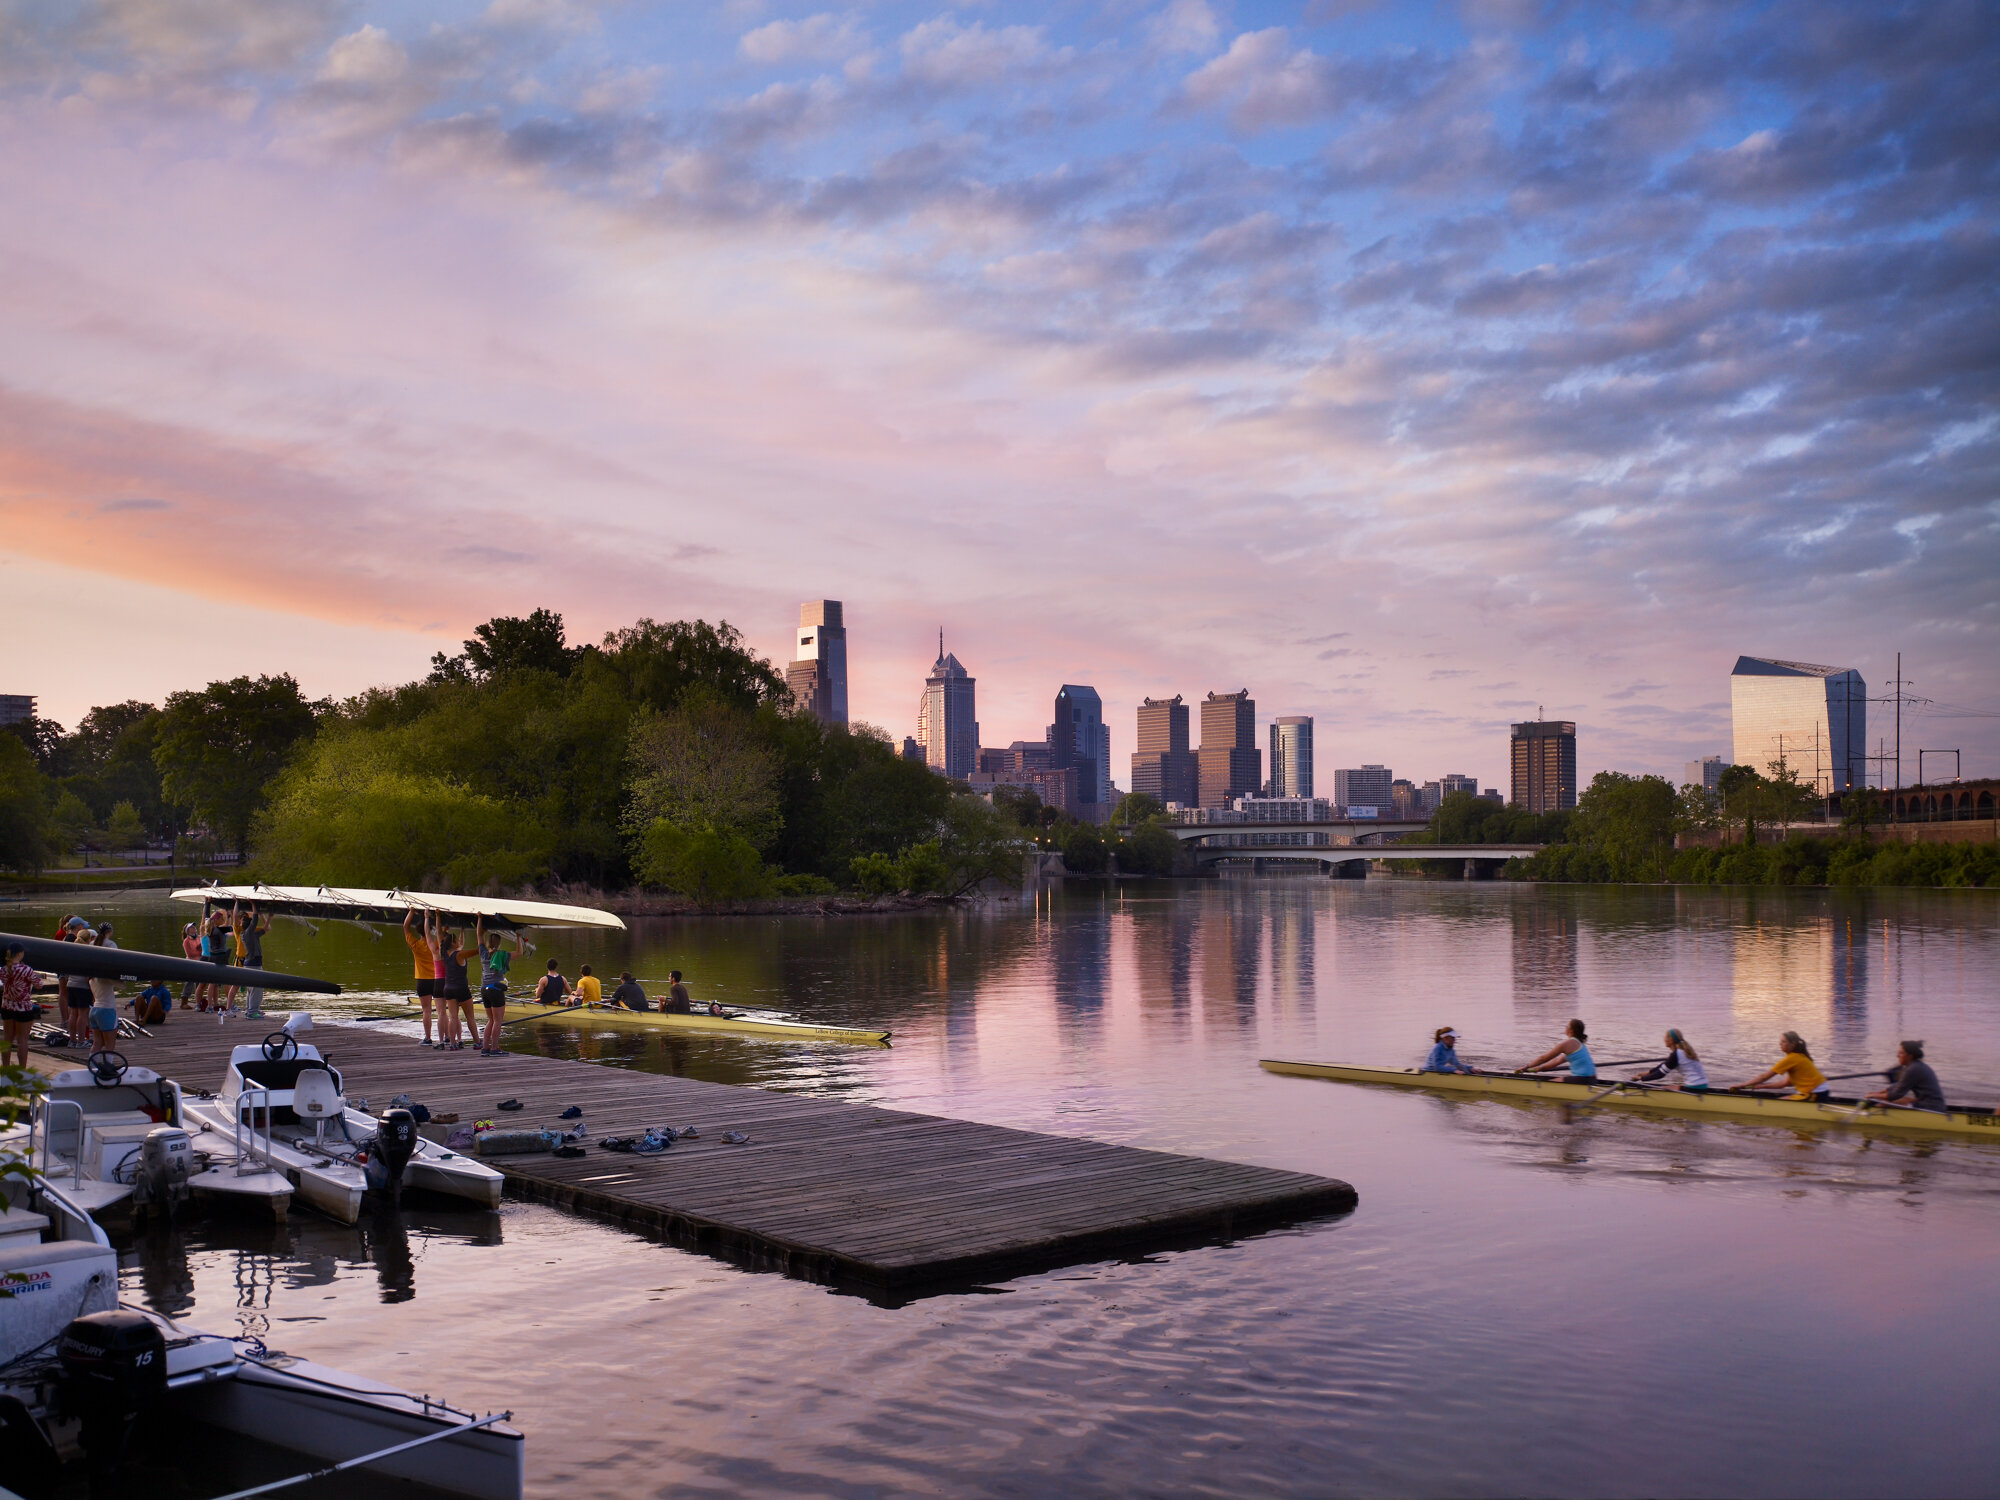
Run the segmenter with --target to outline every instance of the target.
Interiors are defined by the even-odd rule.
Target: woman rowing
[[[1897,1066],[1888,1073],[1890,1086],[1866,1097],[1890,1105],[1944,1113],[1947,1107],[1937,1075],[1924,1060],[1924,1047],[1921,1040],[1904,1040],[1899,1045]]]
[[[1812,1059],[1804,1041],[1796,1031],[1785,1031],[1780,1037],[1781,1059],[1755,1079],[1737,1087],[1746,1091],[1775,1086],[1770,1081],[1783,1077],[1785,1081],[1775,1087],[1790,1087],[1793,1091],[1789,1098],[1802,1101],[1811,1100],[1823,1101],[1828,1091],[1828,1081]]]
[[[1652,1082],[1662,1080],[1674,1072],[1680,1075],[1679,1082],[1670,1086],[1682,1091],[1693,1092],[1707,1092],[1709,1088],[1707,1076],[1697,1053],[1678,1028],[1669,1028],[1663,1039],[1669,1054],[1649,1070],[1634,1076],[1634,1082]]]
[[[1425,1072],[1470,1074],[1473,1070],[1459,1059],[1455,1051],[1455,1044],[1459,1035],[1453,1027],[1439,1027],[1434,1034],[1434,1044],[1418,1071]]]
[[[1563,1040],[1528,1064],[1516,1069],[1516,1073],[1552,1071],[1567,1067],[1570,1081],[1587,1081],[1596,1079],[1596,1066],[1587,1045],[1585,1023],[1580,1019],[1573,1019],[1568,1022]]]

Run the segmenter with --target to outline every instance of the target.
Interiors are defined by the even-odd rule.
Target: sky
[[[1857,667],[1882,695],[1904,653],[1906,777],[1918,748],[1962,747],[1967,776],[2000,770],[2000,10],[1988,3],[1247,3],[654,5],[515,0],[425,6],[312,0],[0,0],[0,691],[34,692],[54,719],[243,672],[291,671],[315,697],[410,679],[487,617],[555,608],[582,641],[641,617],[726,619],[782,664],[800,600],[844,601],[854,716],[909,734],[938,634],[976,677],[984,742],[1040,737],[1063,682],[1102,693],[1122,784],[1139,698],[1251,689],[1261,715],[1314,714],[1319,768],[1382,762],[1420,782],[1454,770],[1504,788],[1508,724],[1539,714],[1578,721],[1580,770],[1666,771],[1729,747],[1728,674],[1739,652]]]

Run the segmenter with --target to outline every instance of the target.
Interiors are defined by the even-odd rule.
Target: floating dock
[[[403,1092],[432,1110],[519,1128],[557,1127],[560,1110],[578,1104],[590,1132],[584,1157],[500,1156],[488,1162],[506,1174],[508,1194],[590,1213],[741,1264],[880,1297],[898,1298],[1066,1264],[1233,1236],[1353,1208],[1356,1190],[1339,1180],[813,1097],[519,1053],[494,1058],[422,1048],[411,1037],[325,1023],[306,1036],[341,1071],[349,1097],[365,1097],[377,1113]],[[279,1023],[176,1013],[151,1036],[121,1042],[128,1061],[156,1069],[192,1091],[219,1085],[229,1046],[257,1040]],[[696,1125],[702,1136],[650,1157],[602,1151],[601,1138]],[[524,1110],[499,1114],[494,1106],[508,1097],[522,1100]],[[746,1133],[749,1144],[723,1144],[725,1131]],[[77,1052],[36,1047],[54,1058],[77,1058]]]

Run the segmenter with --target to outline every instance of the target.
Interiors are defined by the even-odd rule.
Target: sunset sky
[[[576,641],[645,616],[726,618],[781,662],[800,599],[846,601],[854,716],[909,734],[938,631],[976,677],[985,742],[1040,736],[1059,683],[1093,683],[1104,696],[1122,785],[1140,696],[1251,689],[1261,715],[1316,714],[1319,769],[1381,761],[1420,781],[1459,770],[1504,787],[1507,722],[1537,713],[1580,721],[1579,769],[1666,770],[1729,747],[1727,673],[1740,652],[1858,667],[1882,694],[1898,651],[1929,707],[1905,720],[1905,749],[1963,746],[1967,776],[2000,771],[2000,7],[1943,0],[1911,5],[1160,3],[904,5],[285,4],[275,0],[28,1],[0,6],[0,692],[35,692],[52,718],[246,671],[292,671],[315,696],[408,679],[488,616],[559,609]]]

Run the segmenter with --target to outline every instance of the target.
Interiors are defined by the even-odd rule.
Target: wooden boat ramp
[[[506,1175],[508,1194],[590,1213],[734,1261],[891,1301],[1053,1266],[1215,1240],[1353,1208],[1357,1193],[1339,1180],[819,1098],[524,1054],[490,1057],[422,1048],[411,1037],[322,1024],[309,1037],[343,1074],[346,1090],[380,1112],[398,1093],[467,1122],[486,1117],[520,1128],[559,1127],[561,1110],[576,1104],[589,1131],[584,1156],[522,1155],[489,1158]],[[120,1047],[130,1062],[156,1069],[191,1090],[218,1086],[230,1045],[259,1040],[279,1020],[216,1019],[178,1012],[149,1038],[127,1038]],[[701,1134],[652,1156],[601,1150],[602,1138],[690,1124]],[[526,1107],[517,1113],[496,1113],[496,1103],[513,1097]],[[749,1137],[743,1145],[723,1141],[729,1131]]]

